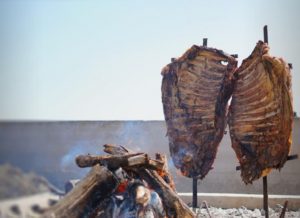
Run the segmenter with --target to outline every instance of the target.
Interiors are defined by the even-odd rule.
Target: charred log
[[[76,162],[79,167],[89,167],[93,166],[97,164],[103,165],[112,170],[118,169],[119,167],[126,168],[139,167],[143,167],[156,170],[163,170],[165,166],[164,162],[160,160],[155,160],[150,158],[147,154],[143,153],[131,153],[133,154],[115,155],[98,156],[86,155],[81,155],[76,158]]]
[[[157,172],[150,170],[144,169],[139,171],[139,174],[150,186],[152,188],[157,192],[162,199],[164,206],[165,206],[168,217],[184,218],[195,217],[195,215],[190,209],[179,197],[176,192],[174,192],[170,186],[159,176]]]
[[[106,167],[102,166],[96,165],[91,170],[87,176],[73,189],[61,200],[56,204],[50,208],[46,212],[42,217],[48,218],[61,218],[72,217],[76,218],[83,217],[89,217],[98,206],[103,201],[112,194],[118,185],[118,181],[111,171],[109,171]]]
[[[175,184],[174,179],[173,181],[173,177],[170,173],[169,170],[168,163],[166,155],[163,155],[159,153],[156,153],[156,159],[164,163],[164,165],[163,170],[157,170],[158,173],[164,180],[173,190],[174,191],[176,191]]]

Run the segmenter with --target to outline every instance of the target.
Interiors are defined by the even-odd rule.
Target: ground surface
[[[199,210],[199,209],[196,210],[197,216],[197,218],[203,218],[210,217],[208,213],[209,212],[212,218],[233,218],[237,217],[250,218],[264,218],[265,216],[264,211],[259,209],[250,210],[244,207],[239,208],[235,208],[225,209],[219,208],[209,207],[209,210],[205,209],[203,208]],[[272,218],[277,218],[280,216],[282,209],[282,205],[277,205],[277,207],[272,209],[271,207],[269,210],[269,217]],[[285,215],[285,218],[299,218],[300,216],[300,209],[297,211],[287,211]]]

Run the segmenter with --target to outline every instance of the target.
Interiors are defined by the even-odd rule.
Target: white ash
[[[264,218],[265,213],[263,209],[253,209],[255,210],[248,209],[243,206],[239,208],[233,208],[225,209],[223,208],[209,207],[208,210],[206,208],[196,209],[197,218],[231,218],[237,217],[250,218]],[[280,216],[283,206],[277,204],[275,208],[269,208],[269,217],[272,218],[277,218]],[[291,211],[287,209],[285,214],[285,218],[299,218],[300,216],[300,209],[297,211]],[[209,210],[210,216],[208,213]]]

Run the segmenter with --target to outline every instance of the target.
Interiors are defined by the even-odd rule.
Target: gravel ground
[[[237,217],[252,218],[256,217],[260,218],[264,218],[264,210],[260,209],[257,209],[251,210],[244,207],[227,209],[209,207],[209,209],[204,208],[200,209],[197,209],[196,212],[198,218],[210,217],[208,213],[208,210],[212,218],[230,218]],[[269,217],[272,218],[277,218],[280,216],[283,206],[281,205],[277,205],[276,208],[269,208]],[[300,209],[297,211],[290,211],[287,209],[285,216],[285,218],[300,218]]]

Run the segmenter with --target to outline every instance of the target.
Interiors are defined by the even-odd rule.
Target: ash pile
[[[131,151],[122,146],[106,144],[103,149],[108,155],[95,156],[91,155],[81,155],[76,158],[76,162],[79,167],[92,167],[87,176],[82,180],[65,196],[56,204],[43,213],[41,217],[93,217],[97,218],[112,217],[128,218],[141,217],[196,217],[195,213],[183,202],[177,194],[172,177],[168,170],[166,155],[156,154],[155,160],[145,153]]]
[[[242,206],[238,208],[228,208],[226,209],[222,208],[210,207],[209,210],[202,208],[204,209],[198,209],[196,210],[197,218],[208,218],[212,217],[217,218],[230,218],[234,217],[253,218],[264,218],[265,216],[265,212],[263,209],[259,209],[257,208],[253,210],[247,209],[246,207]],[[296,218],[300,217],[300,210],[296,211],[287,211],[284,215],[283,217],[282,212],[282,210],[284,206],[279,204],[273,208],[269,208],[269,217],[272,218],[284,217],[287,218]]]

